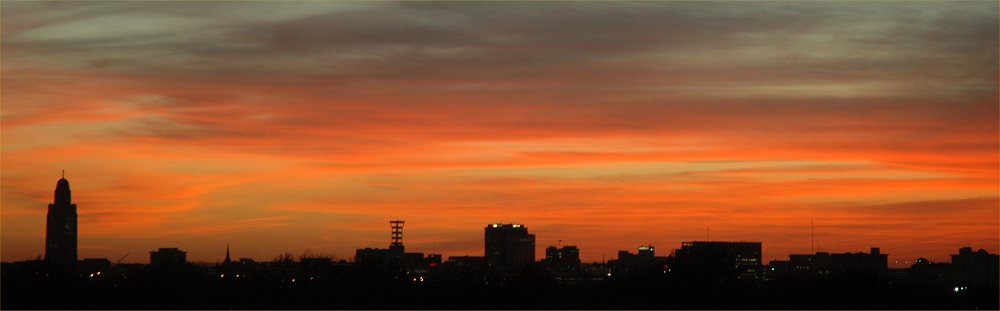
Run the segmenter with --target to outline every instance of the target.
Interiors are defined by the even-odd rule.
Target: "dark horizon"
[[[787,260],[762,261],[762,242],[687,241],[667,256],[657,256],[654,245],[639,245],[635,253],[623,249],[615,259],[590,264],[581,262],[577,245],[547,246],[544,259],[536,260],[535,236],[525,224],[485,224],[483,256],[448,256],[406,250],[404,219],[388,220],[390,241],[387,248],[359,248],[351,261],[305,252],[296,259],[291,253],[279,254],[270,262],[235,256],[227,244],[223,261],[201,267],[188,262],[186,250],[164,246],[150,252],[149,265],[113,262],[106,258],[76,258],[77,219],[68,180],[59,179],[48,217],[45,259],[1,264],[3,288],[1,309],[363,309],[609,309],[683,308],[688,309],[870,309],[875,308],[988,309],[1000,306],[1000,256],[963,246],[949,263],[935,263],[920,257],[907,269],[888,269],[888,254],[873,246],[868,253],[839,253],[791,254]]]
[[[42,258],[46,261],[62,262],[64,264],[78,260],[77,251],[77,231],[78,223],[77,206],[72,199],[70,185],[63,171],[63,177],[58,180],[53,201],[49,206],[49,213],[47,225],[48,231],[45,238],[46,253],[35,258]],[[390,236],[389,249],[402,248],[402,231],[405,220],[394,219],[389,221],[392,231],[388,231]],[[505,228],[527,232],[527,225],[517,223],[492,223],[486,225],[487,235],[492,229]],[[327,254],[317,253],[307,248],[302,253],[327,258],[341,260],[356,261],[353,256],[340,258],[335,254]],[[888,266],[909,267],[911,261],[915,263],[917,259],[927,257],[921,256],[912,260],[904,259],[900,264],[900,260],[888,261]],[[535,258],[535,254],[545,251],[535,245],[535,235],[531,233],[530,238],[530,258]],[[838,253],[812,248],[815,250],[811,253],[792,253],[786,255],[790,256],[817,253]],[[681,242],[681,245],[692,242],[728,242],[726,241],[714,241],[708,239],[700,241],[695,240]],[[491,245],[488,241],[483,249],[485,254],[489,254]],[[230,244],[226,243],[225,257],[229,259]],[[648,243],[634,246],[638,248],[656,246]],[[279,256],[291,253],[287,250],[275,254]],[[109,259],[106,257],[87,257],[91,259]],[[455,254],[451,256],[469,256],[472,254]],[[592,260],[593,263],[606,263],[605,259],[601,261]],[[876,246],[870,246],[870,250],[882,249]],[[211,264],[213,261],[200,261],[204,264]],[[576,243],[573,247],[578,247],[585,244]],[[710,230],[705,236],[710,239]],[[181,248],[176,245],[166,247]],[[557,244],[563,244],[561,238]],[[729,242],[747,242],[742,240]],[[134,263],[134,261],[127,261],[124,263]],[[972,245],[961,245],[966,248]],[[128,254],[121,260],[127,259]],[[502,246],[493,246],[494,249]],[[536,260],[527,260],[528,263]],[[840,253],[853,253],[849,251]],[[60,248],[60,244],[66,245]],[[363,247],[371,249],[370,246]],[[513,259],[504,259],[508,261]]]
[[[551,245],[544,248],[545,258],[536,261],[536,237],[525,223],[493,223],[483,226],[483,256],[446,256],[406,250],[405,219],[387,220],[388,248],[359,247],[351,261],[305,251],[297,258],[287,251],[266,262],[236,255],[227,243],[223,260],[212,265],[197,266],[187,260],[188,252],[178,247],[161,247],[149,253],[149,265],[114,262],[107,258],[78,258],[78,206],[73,202],[70,182],[64,177],[58,180],[46,218],[45,255],[39,260],[0,263],[4,288],[0,309],[166,309],[247,309],[280,308],[285,309],[374,308],[514,309],[671,308],[712,309],[914,308],[973,309],[1000,307],[1000,255],[963,246],[947,263],[918,258],[906,269],[889,269],[889,255],[872,246],[869,252],[790,254],[787,260],[762,260],[763,242],[686,241],[666,256],[657,256],[655,245],[638,245],[635,253],[620,249],[617,258],[594,263],[581,262],[579,245]],[[632,300],[620,298],[625,292],[635,296]]]
[[[67,222],[66,228],[72,227],[77,228],[77,206],[70,196],[70,187],[69,182],[65,177],[65,171],[63,171],[63,177],[58,180],[53,201],[49,208],[57,207],[62,207],[62,209],[57,209],[56,213],[49,212],[49,223],[46,227],[50,230],[54,228],[62,227],[62,225],[53,225],[51,218],[61,219]],[[46,235],[46,245],[52,244],[47,239],[63,239],[64,243],[68,244],[72,244],[72,254],[68,253],[62,253],[56,256],[71,257],[76,258],[76,247],[77,239],[75,230],[61,234],[51,231]],[[927,258],[931,256],[919,256],[916,258],[906,258],[889,261],[889,266],[897,268],[906,268],[918,258]],[[812,252],[789,253],[788,255],[817,253],[821,252],[832,253],[838,253],[834,251],[827,250],[811,245],[810,248]],[[334,253],[326,253],[327,257],[353,261],[354,257],[348,256],[338,255]],[[706,227],[706,238],[710,238],[711,234],[710,227]],[[289,253],[288,249],[274,253],[279,255]],[[192,261],[209,264],[213,262],[212,260]],[[461,254],[451,254],[451,256],[467,256],[472,254],[466,253]],[[859,252],[861,250],[856,249],[849,251],[843,251],[839,253]],[[49,251],[35,257],[38,258],[43,256],[48,257]],[[544,251],[539,248],[535,248],[535,255]],[[307,248],[302,250],[304,252],[315,252],[315,250]],[[134,263],[135,257],[133,257],[124,263]],[[22,259],[11,261],[2,261],[5,262],[26,261],[31,259]],[[592,258],[589,262],[603,262]],[[131,253],[127,253],[122,259],[127,259]],[[772,257],[771,260],[781,260],[781,256],[776,258]],[[960,246],[972,247],[972,245],[965,244]],[[558,239],[558,244],[562,243],[562,239]],[[641,245],[653,245],[648,242]],[[91,256],[90,258],[103,258],[96,256]],[[870,245],[866,247],[878,247],[875,245]],[[574,245],[584,245],[581,242]],[[70,212],[72,216],[64,213]],[[707,239],[702,241],[711,241],[713,240]],[[809,242],[814,245],[814,240]],[[52,238],[54,232],[56,237]],[[205,256],[200,254],[199,257]],[[745,240],[738,240],[741,242]]]

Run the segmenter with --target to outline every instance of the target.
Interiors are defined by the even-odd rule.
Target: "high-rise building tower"
[[[72,203],[69,182],[63,177],[57,181],[54,197],[54,203],[48,206],[46,236],[45,261],[50,264],[64,266],[74,266],[77,261],[77,205]]]
[[[529,234],[526,227],[520,224],[498,224],[490,224],[485,227],[485,256],[487,261],[494,270],[499,271],[507,271],[519,269],[535,261],[535,235]]]
[[[401,253],[404,249],[402,238],[402,231],[405,221],[401,220],[391,220],[390,223],[392,231],[391,232],[391,237],[390,250],[397,250]]]

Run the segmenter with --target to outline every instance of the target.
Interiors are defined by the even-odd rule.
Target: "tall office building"
[[[529,234],[527,228],[521,224],[504,224],[496,223],[485,226],[485,256],[488,264],[496,271],[508,271],[520,269],[529,264],[535,262],[535,235]]]
[[[63,177],[57,181],[54,197],[54,202],[48,206],[46,234],[45,260],[48,264],[63,266],[74,266],[77,261],[77,205],[72,203],[69,182]]]

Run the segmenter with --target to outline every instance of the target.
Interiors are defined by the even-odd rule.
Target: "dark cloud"
[[[951,216],[970,215],[977,215],[984,212],[1000,213],[995,207],[1000,205],[1000,197],[986,197],[982,198],[973,198],[957,200],[913,201],[909,202],[886,204],[870,204],[840,205],[832,204],[824,207],[825,210],[840,210],[866,214],[872,217],[892,217],[898,219],[914,218],[925,221],[927,216],[946,212]],[[997,219],[980,219],[980,221],[992,222],[996,223]],[[973,218],[968,220],[972,222]]]
[[[251,75],[280,75],[286,80],[305,81],[324,76],[372,83],[397,89],[399,80],[438,90],[460,82],[532,81],[557,79],[563,87],[598,88],[609,83],[622,91],[637,92],[625,85],[674,84],[685,81],[696,84],[769,83],[778,84],[799,81],[842,81],[846,79],[887,79],[908,73],[923,74],[926,79],[956,71],[957,63],[963,73],[982,61],[995,61],[996,27],[979,27],[996,21],[995,14],[967,14],[996,4],[877,3],[859,6],[836,3],[598,3],[590,2],[510,3],[384,3],[347,10],[333,10],[338,5],[329,3],[311,13],[261,22],[218,18],[218,22],[195,22],[175,28],[154,28],[141,35],[115,38],[30,41],[32,48],[50,46],[47,52],[105,51],[132,55],[135,71],[199,76],[224,75],[238,82]],[[187,14],[199,10],[225,16],[227,8],[246,8],[247,4],[188,3],[182,8],[159,3],[151,6],[130,5],[111,14],[158,12],[160,17]],[[4,43],[27,44],[13,32],[5,37]],[[256,4],[279,13],[286,5]],[[177,54],[170,57],[135,58],[164,52]],[[529,83],[509,85],[516,90]]]

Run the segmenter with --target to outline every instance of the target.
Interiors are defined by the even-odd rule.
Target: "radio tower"
[[[402,232],[404,221],[402,220],[391,220],[390,223],[392,231],[391,232],[391,240],[390,249],[400,248],[401,249],[403,248],[402,237]]]

